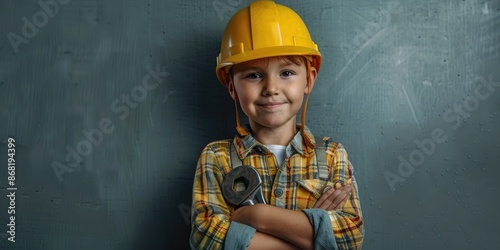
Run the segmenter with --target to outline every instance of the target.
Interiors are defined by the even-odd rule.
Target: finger
[[[345,193],[344,189],[338,189],[331,195],[330,195],[328,200],[326,201],[329,201],[329,206],[325,209],[329,210],[332,210],[336,208],[344,199],[345,195]]]
[[[331,204],[327,209],[329,210],[341,208],[343,207],[343,205],[350,196],[351,191],[352,189],[351,185],[347,185],[347,186],[340,188],[342,189],[335,190],[337,191],[333,193],[335,194],[330,195],[331,200],[332,200]]]
[[[330,186],[326,186],[323,190],[327,190],[314,205],[313,208],[319,208],[327,210],[332,210],[336,208],[341,207],[342,203],[348,198],[352,188],[352,185],[348,184],[346,186],[342,186],[340,182],[334,183],[335,189],[331,188]],[[351,182],[349,178],[348,183]]]
[[[340,180],[336,182],[334,186],[335,189],[339,189],[339,188],[343,187],[342,183]],[[346,186],[352,184],[352,178],[349,178],[346,183]]]
[[[336,208],[333,209],[342,209],[345,203],[345,201],[341,202]]]
[[[319,198],[321,199],[317,202],[316,207],[328,210],[330,210],[338,206],[338,204],[344,200],[343,197],[346,195],[342,195],[340,199],[337,197],[341,194],[350,192],[350,187],[341,187],[341,188],[334,190],[330,189],[328,193],[326,193]]]
[[[353,191],[352,190],[352,184],[348,184],[342,188],[345,188],[343,189],[349,192]]]
[[[350,196],[350,194],[346,194],[345,197],[334,209],[342,209],[344,205],[347,201],[347,200]]]
[[[338,195],[342,192],[344,191],[340,190],[337,190],[331,189],[330,192],[325,193],[322,198],[324,197],[325,198],[322,202],[321,204],[318,204],[318,208],[324,209],[326,210],[330,210],[337,205],[340,201],[341,200],[338,200],[336,201]]]
[[[324,202],[322,205],[322,209],[323,208],[326,210],[331,210],[338,206],[339,203],[342,202],[342,197],[344,197],[343,193],[345,192],[344,189],[337,189],[339,190],[335,190],[332,194],[331,193],[328,197]]]
[[[329,188],[322,196],[321,196],[319,200],[317,200],[317,201],[313,207],[314,208],[320,208],[321,206],[331,193],[333,193],[334,189],[330,187]],[[326,188],[329,186],[325,187]]]

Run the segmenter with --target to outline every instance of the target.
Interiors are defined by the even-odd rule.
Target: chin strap
[[[235,89],[234,89],[236,98],[234,98],[235,110],[236,125],[236,129],[240,136],[244,137],[248,135],[248,133],[241,125],[239,117],[238,103],[238,99],[237,94]],[[233,77],[230,75],[227,69],[226,72],[226,77]],[[229,82],[227,78],[226,79],[226,81]],[[232,83],[234,88],[234,83]],[[228,88],[230,87],[229,85]]]
[[[306,95],[306,99],[304,103],[302,108],[301,121],[301,132],[302,138],[307,138],[305,130],[306,112],[310,91],[309,94]],[[308,57],[306,61],[307,82],[307,83],[309,87],[310,81],[310,76],[309,74],[311,70],[311,62]],[[315,146],[312,142],[308,140],[304,140],[305,143],[308,148],[313,149],[315,148]]]
[[[241,126],[239,117],[238,104],[237,104],[238,102],[236,98],[235,97],[234,103],[235,103],[236,121],[236,129],[240,136],[244,136],[243,137],[248,135],[248,132]]]
[[[306,97],[306,99],[303,106],[301,120],[301,132],[302,138],[304,138],[304,141],[307,147],[313,149],[315,148],[315,145],[310,141],[305,139],[307,136],[305,130],[305,126],[306,110],[309,97],[309,93]]]

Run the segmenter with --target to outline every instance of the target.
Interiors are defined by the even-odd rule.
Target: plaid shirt
[[[342,210],[320,211],[330,217],[332,233],[339,249],[356,249],[361,248],[364,230],[357,186],[353,175],[352,166],[348,160],[346,151],[340,143],[330,142],[326,151],[326,160],[329,166],[325,172],[328,178],[321,176],[316,160],[313,148],[307,147],[308,143],[316,143],[310,131],[305,127],[306,136],[302,138],[300,130],[286,148],[286,158],[280,167],[277,162],[274,154],[250,135],[243,137],[237,136],[232,140],[223,140],[210,143],[202,151],[195,174],[193,189],[191,247],[195,249],[222,249],[231,223],[230,214],[235,208],[226,202],[222,194],[221,188],[224,177],[231,169],[230,147],[233,142],[243,164],[253,166],[258,172],[262,179],[262,189],[264,198],[268,204],[287,209],[305,211],[311,208],[319,198],[325,185],[333,186],[335,182],[346,183],[349,178],[353,179],[352,195],[345,203]],[[315,230],[314,235],[319,235]]]

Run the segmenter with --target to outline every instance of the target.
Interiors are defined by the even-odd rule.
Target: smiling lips
[[[272,109],[280,107],[285,103],[282,102],[269,102],[261,104],[258,105],[266,109]]]

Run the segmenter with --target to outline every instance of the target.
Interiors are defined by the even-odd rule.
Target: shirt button
[[[279,188],[275,189],[274,193],[276,197],[281,197],[283,194],[283,190]]]

